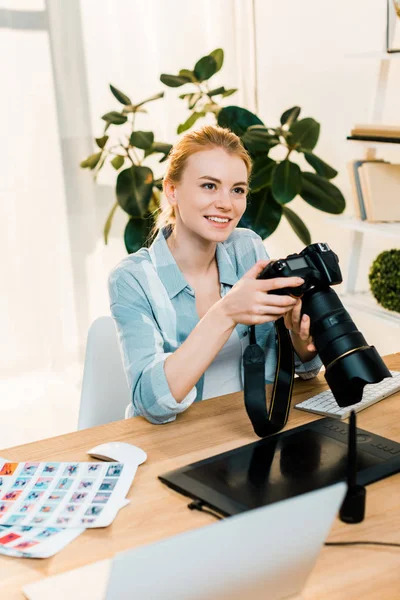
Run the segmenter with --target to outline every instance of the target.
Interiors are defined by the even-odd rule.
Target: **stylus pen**
[[[353,409],[350,414],[349,425],[348,457],[348,486],[350,490],[356,486],[357,458],[356,433],[356,417]]]

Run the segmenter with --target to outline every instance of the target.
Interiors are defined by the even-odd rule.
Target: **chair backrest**
[[[115,325],[111,316],[104,316],[96,319],[92,324],[88,332],[82,386],[78,425],[78,430],[95,426],[122,419],[125,415],[125,410],[130,401],[130,394],[122,362]]]

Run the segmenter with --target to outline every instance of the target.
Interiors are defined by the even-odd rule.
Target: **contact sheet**
[[[137,465],[120,463],[78,462],[65,463],[49,462],[25,462],[19,463],[0,461],[0,526],[17,527],[30,526],[44,528],[87,528],[108,526],[114,519],[122,505],[136,473]]]

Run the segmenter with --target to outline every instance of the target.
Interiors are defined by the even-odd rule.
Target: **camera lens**
[[[362,398],[363,388],[368,383],[376,383],[391,375],[375,348],[368,345],[363,335],[357,328],[351,317],[344,307],[336,293],[329,287],[323,289],[317,288],[310,289],[303,297],[303,310],[310,318],[310,331],[321,359],[326,368],[325,377],[339,406],[344,407],[359,402]]]

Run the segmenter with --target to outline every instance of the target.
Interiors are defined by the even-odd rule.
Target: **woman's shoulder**
[[[119,261],[111,271],[108,278],[108,284],[110,296],[112,298],[118,295],[118,290],[128,287],[137,289],[141,287],[142,278],[148,273],[149,268],[151,269],[152,264],[149,252],[147,248],[142,248],[134,253],[130,254]]]

